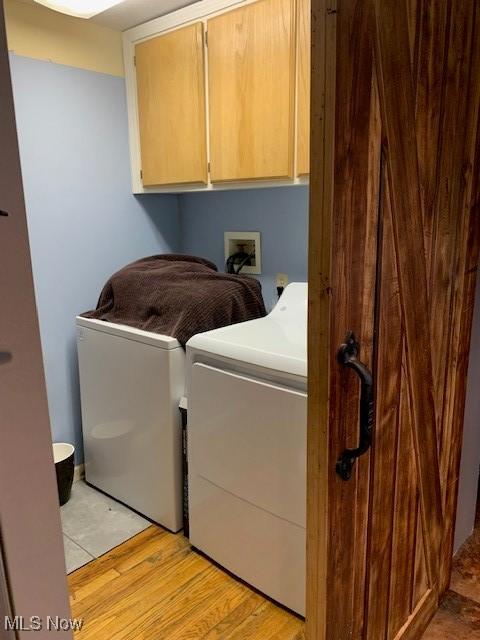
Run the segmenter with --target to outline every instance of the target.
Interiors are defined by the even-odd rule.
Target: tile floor
[[[81,480],[74,483],[72,490],[72,495],[68,503],[60,508],[61,514],[67,574],[105,553],[150,526],[151,522],[109,497],[89,486]]]
[[[434,619],[424,635],[422,640],[480,640],[480,508],[477,512],[476,527],[472,535],[462,547],[456,557],[454,562],[450,587]]]

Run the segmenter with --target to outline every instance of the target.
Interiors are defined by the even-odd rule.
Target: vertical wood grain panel
[[[406,4],[407,18],[409,39],[410,51],[410,57],[413,77],[415,77],[416,69],[416,63],[418,51],[419,20],[421,17],[421,7],[423,0],[405,0]]]
[[[380,140],[372,141],[372,136],[380,132],[372,123],[372,58],[367,29],[368,14],[365,2],[359,0],[337,4],[337,79],[336,90],[334,212],[332,235],[332,285],[330,415],[335,418],[335,426],[330,434],[329,455],[329,494],[330,508],[328,564],[329,575],[336,576],[327,593],[328,626],[327,638],[361,637],[363,630],[364,573],[365,567],[368,501],[369,456],[365,456],[356,466],[352,479],[346,483],[335,472],[335,463],[344,448],[358,446],[358,380],[353,373],[342,368],[336,360],[336,352],[349,330],[353,330],[360,343],[362,360],[372,366],[373,319],[372,302],[375,297],[375,262],[377,197],[371,193],[372,185],[377,184]]]
[[[379,79],[381,113],[389,148],[387,164],[401,302],[407,349],[407,375],[412,412],[412,421],[421,506],[423,535],[429,576],[436,576],[438,571],[439,553],[443,524],[432,370],[430,347],[430,317],[428,312],[427,279],[423,234],[423,207],[418,164],[415,124],[415,96],[411,73],[408,39],[408,28],[405,6],[392,0],[373,0],[375,10],[377,71]]]
[[[417,475],[415,469],[415,453],[413,445],[409,398],[408,394],[405,340],[402,339],[402,358],[398,440],[394,516],[392,536],[392,550],[388,615],[388,637],[394,637],[413,610],[419,599],[413,601],[414,581],[423,575],[425,582],[419,587],[422,597],[427,590],[425,567],[424,563],[415,567],[415,550],[417,545],[418,501]]]
[[[137,44],[135,48],[142,173],[144,186],[207,182],[206,128],[203,23],[197,23]]]
[[[438,164],[442,150],[441,121],[443,108],[446,43],[446,35],[450,11],[448,2],[427,2],[416,0],[418,4],[417,38],[418,46],[418,54],[413,72],[416,83],[416,126],[419,167],[424,203],[424,240],[426,255],[428,277],[431,279],[435,224],[435,204],[438,188],[437,182]],[[427,293],[431,296],[432,292],[430,285]]]
[[[412,610],[414,610],[422,599],[429,586],[426,564],[425,550],[423,536],[420,506],[419,492],[417,490],[416,524],[416,542],[414,551],[415,559],[415,571],[412,590]]]
[[[326,640],[326,628],[328,615],[327,604],[330,579],[327,562],[329,542],[328,472],[330,465],[329,450],[330,336],[331,290],[330,286],[332,227],[333,211],[334,135],[336,95],[335,87],[336,65],[336,36],[337,14],[328,10],[330,0],[312,0],[312,46],[311,161],[312,173],[310,181],[308,305],[308,425],[307,448],[307,535],[306,636],[311,640]]]
[[[376,379],[376,420],[374,438],[372,446],[370,482],[371,486],[368,552],[369,561],[368,582],[368,610],[366,639],[373,640],[385,637],[387,629],[391,573],[388,569],[392,563],[392,535],[397,478],[397,458],[399,449],[401,385],[402,367],[402,323],[400,309],[399,286],[396,268],[393,231],[390,208],[389,185],[383,180],[380,208],[381,224],[381,238],[377,257],[379,278],[377,282],[376,331],[377,346],[376,351],[375,370],[382,373]]]
[[[380,191],[381,142],[381,125],[376,78],[373,68],[371,93],[368,153],[368,187],[365,226],[365,239],[364,272],[373,276],[366,284],[366,288],[362,303],[362,356],[371,368],[374,369],[374,357],[375,311],[377,292],[375,273],[378,269],[377,265],[378,219]],[[365,622],[363,612],[368,584],[365,578],[369,569],[369,561],[367,549],[367,541],[369,521],[369,511],[368,506],[371,493],[371,484],[370,480],[371,464],[370,455],[366,454],[357,461],[357,474],[356,503],[361,507],[356,509],[355,524],[355,538],[358,551],[356,555],[353,592],[353,609],[354,613],[352,629],[353,637],[360,637],[364,630]]]
[[[435,248],[435,270],[432,281],[432,288],[438,298],[444,298],[443,305],[439,310],[444,313],[443,332],[438,329],[436,338],[441,338],[445,361],[441,369],[446,393],[442,399],[444,414],[442,424],[442,452],[450,441],[453,398],[451,381],[456,372],[458,348],[458,330],[463,292],[464,274],[472,192],[472,167],[476,151],[474,132],[478,126],[480,91],[478,80],[480,69],[479,63],[473,66],[464,62],[480,58],[480,48],[474,30],[476,13],[478,18],[478,10],[473,11],[462,2],[453,0],[452,7],[456,20],[450,31],[449,54],[447,62],[447,75],[444,114],[442,129],[445,147],[451,149],[450,153],[443,155],[439,170],[440,187],[437,205],[437,233]],[[449,465],[444,456],[441,463]]]
[[[259,0],[254,3],[223,14],[208,21],[209,110],[211,181],[246,180],[293,177],[295,66],[295,6],[293,0]]]
[[[311,28],[310,9],[310,0],[297,0],[297,50],[298,54],[297,71],[297,175],[306,175],[309,173],[310,139],[310,77],[311,61],[310,57],[311,41],[310,32]]]
[[[431,277],[430,285],[432,310],[435,309],[431,330],[433,368],[435,384],[435,399],[439,420],[439,446],[443,496],[448,479],[446,472],[450,447],[445,451],[445,444],[450,439],[451,433],[448,407],[451,401],[451,386],[448,379],[451,364],[456,365],[455,349],[452,340],[456,322],[455,303],[455,288],[461,284],[455,273],[457,252],[462,241],[461,228],[465,218],[458,215],[465,183],[463,179],[465,146],[464,142],[467,138],[468,112],[471,108],[468,92],[462,89],[468,85],[469,66],[462,63],[462,57],[469,54],[473,34],[471,26],[471,9],[466,2],[451,2],[456,18],[450,25],[445,73],[445,87],[441,125],[443,149],[438,161],[438,173],[436,201],[434,208],[434,243],[432,248]]]
[[[456,177],[461,186],[457,193],[457,198],[450,203],[459,218],[457,252],[453,270],[452,323],[450,350],[446,377],[449,393],[444,406],[442,440],[442,468],[446,480],[444,484],[444,507],[446,523],[444,534],[440,582],[442,591],[448,587],[451,565],[447,560],[452,552],[463,426],[467,371],[475,286],[480,245],[479,189],[480,139],[480,47],[480,8],[477,3],[473,3],[468,13],[463,13],[464,6],[458,7],[459,2],[453,2],[453,15],[459,10],[466,30],[471,29],[470,38],[458,43],[457,55],[455,61],[457,75],[464,72],[464,67],[469,69],[465,79],[464,98],[468,105],[465,117],[465,133],[463,139],[457,139],[457,144],[463,145]],[[453,90],[449,100],[454,100]],[[471,48],[466,47],[469,39]]]

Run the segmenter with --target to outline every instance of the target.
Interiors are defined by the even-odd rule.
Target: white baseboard
[[[85,473],[84,472],[84,464],[79,464],[81,465],[76,465],[74,469],[74,475],[73,482],[75,482],[84,478]]]

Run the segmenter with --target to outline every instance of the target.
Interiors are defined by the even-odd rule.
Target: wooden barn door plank
[[[308,300],[308,370],[307,497],[307,544],[306,635],[311,640],[326,640],[328,571],[326,559],[328,555],[328,486],[329,453],[330,323],[331,296],[330,291],[332,221],[333,213],[333,175],[335,110],[336,42],[336,12],[329,12],[329,0],[312,0],[312,17],[310,149],[310,194]]]
[[[407,15],[405,5],[397,0],[373,0],[375,23],[375,56],[380,98],[380,106],[388,153],[387,172],[402,313],[405,333],[407,359],[407,375],[420,497],[422,527],[428,573],[431,584],[437,579],[440,545],[443,523],[433,387],[429,308],[423,228],[423,208],[417,150],[415,123],[415,93],[411,72]]]

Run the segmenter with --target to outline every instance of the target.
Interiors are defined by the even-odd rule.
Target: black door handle
[[[349,480],[352,474],[352,470],[356,459],[367,451],[371,445],[374,426],[374,398],[373,379],[370,370],[360,361],[357,358],[359,351],[359,346],[352,331],[347,334],[345,343],[341,345],[337,355],[338,360],[341,364],[354,370],[360,378],[361,382],[360,407],[360,439],[358,448],[354,449],[345,449],[340,456],[336,464],[336,471],[343,480]]]

